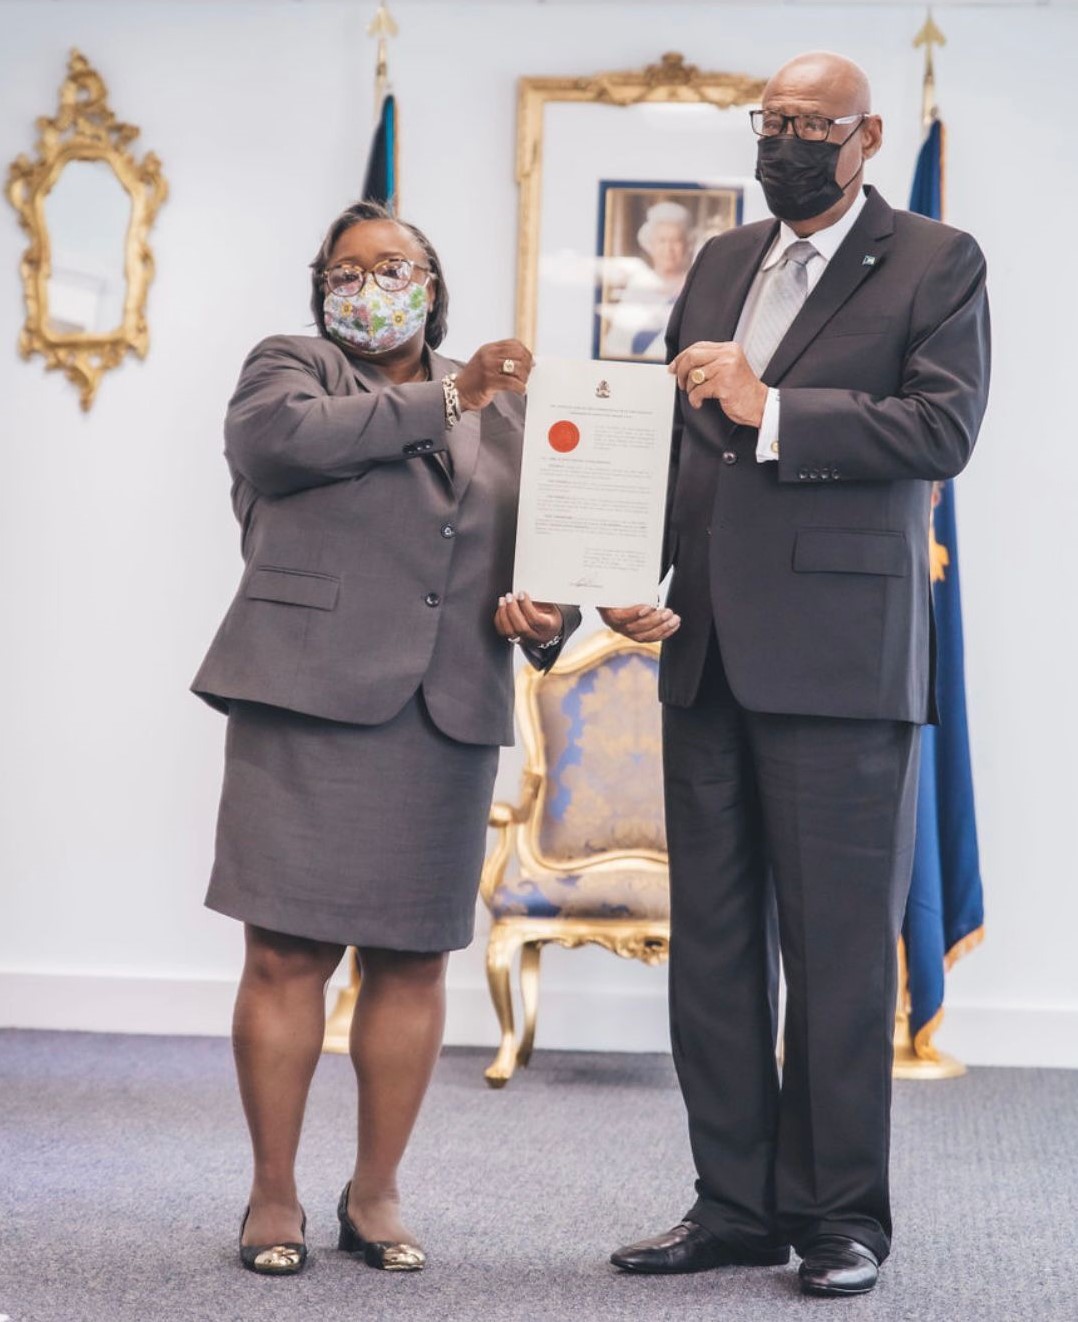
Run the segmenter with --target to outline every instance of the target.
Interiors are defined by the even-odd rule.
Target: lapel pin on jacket
[[[863,266],[874,267],[876,264],[877,258],[873,255],[865,255],[862,264]]]

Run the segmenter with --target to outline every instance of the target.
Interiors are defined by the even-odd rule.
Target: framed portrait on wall
[[[691,182],[603,180],[599,183],[596,298],[591,356],[596,359],[654,362],[665,360],[664,334],[667,322],[693,260],[707,241],[742,222],[745,190],[740,185],[712,186]]]
[[[765,81],[748,75],[704,72],[672,52],[647,69],[573,78],[523,78],[519,86],[517,173],[520,192],[516,334],[539,356],[654,362],[664,359],[662,336],[669,312],[693,257],[709,236],[770,215],[755,177],[756,143],[747,111],[759,103]]]

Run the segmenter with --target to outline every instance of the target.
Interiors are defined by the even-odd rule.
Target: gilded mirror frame
[[[516,337],[534,348],[538,306],[544,107],[551,102],[591,103],[619,107],[662,102],[712,105],[718,109],[759,104],[766,81],[743,74],[703,72],[695,65],[686,64],[681,53],[667,52],[658,63],[637,71],[603,73],[587,77],[522,77],[518,83],[518,105],[516,177],[519,189]]]
[[[147,293],[155,268],[148,233],[168,190],[158,157],[150,152],[138,160],[129,148],[141,130],[117,120],[108,103],[107,86],[88,60],[76,50],[71,53],[56,116],[37,119],[36,160],[22,154],[9,166],[6,193],[29,240],[20,262],[27,316],[17,344],[24,360],[36,353],[45,357],[46,370],[61,370],[79,391],[82,410],[89,410],[104,372],[119,365],[129,351],[144,359],[148,350],[149,336],[145,312]],[[57,332],[49,328],[48,285],[52,256],[44,203],[66,165],[74,161],[105,161],[131,199],[131,215],[125,239],[125,293],[120,327],[110,332]]]

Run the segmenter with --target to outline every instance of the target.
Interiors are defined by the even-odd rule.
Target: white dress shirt
[[[854,225],[866,201],[866,194],[861,189],[848,211],[833,224],[807,237],[817,251],[805,265],[808,296],[812,292],[828,265]],[[778,235],[761,264],[748,293],[734,336],[736,342],[743,344],[768,274],[778,263],[788,246],[800,238],[787,223],[781,222]],[[777,461],[780,412],[779,390],[769,387],[759,432],[756,456],[758,462]]]

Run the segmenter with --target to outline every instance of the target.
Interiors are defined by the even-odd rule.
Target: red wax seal
[[[553,424],[549,429],[548,436],[549,443],[554,450],[560,453],[569,453],[576,448],[580,440],[580,433],[578,428],[572,421],[562,420]]]

